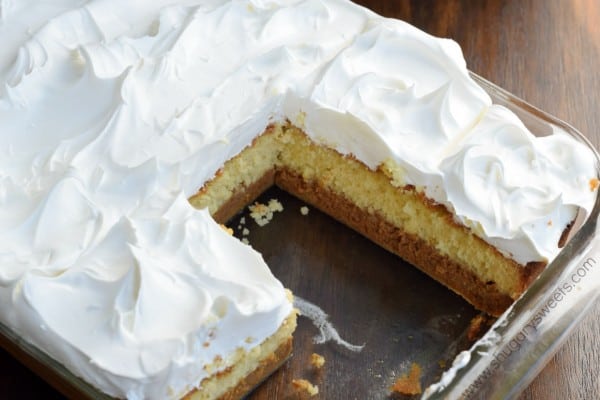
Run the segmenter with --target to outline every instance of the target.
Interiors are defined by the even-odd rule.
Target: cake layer
[[[292,347],[292,335],[296,327],[296,311],[294,310],[277,331],[263,342],[247,351],[239,349],[234,357],[229,357],[229,363],[224,366],[217,362],[214,366],[206,365],[207,370],[215,369],[219,370],[215,374],[205,379],[193,390],[183,397],[184,400],[233,400],[241,398],[272,373],[291,355]]]
[[[520,295],[543,268],[545,263],[531,262],[524,266],[507,257],[455,220],[445,206],[435,203],[411,186],[399,187],[394,184],[391,177],[381,169],[373,171],[355,158],[342,155],[334,149],[315,143],[300,129],[289,124],[275,124],[241,153],[226,163],[219,173],[191,201],[195,206],[205,206],[228,210],[228,216],[240,205],[248,202],[269,184],[275,184],[324,211],[422,270],[466,299],[476,307],[493,315],[499,315]],[[260,162],[256,171],[254,184],[240,183],[236,172],[241,165],[250,166]],[[219,193],[228,187],[238,188],[230,193],[229,199],[219,199],[203,194],[212,191]],[[268,160],[266,169],[263,160]]]
[[[278,186],[298,197],[372,240],[379,245],[404,259],[463,297],[477,308],[496,316],[500,315],[514,300],[507,294],[499,291],[495,284],[487,284],[478,276],[461,265],[447,257],[442,255],[433,247],[417,236],[409,234],[390,223],[380,216],[360,208],[343,196],[336,193],[318,181],[307,182],[299,175],[284,169],[277,174],[276,182]]]
[[[201,209],[206,207],[217,222],[224,223],[236,213],[274,183],[274,173],[281,146],[279,138],[282,132],[280,126],[270,125],[263,134],[253,140],[252,144],[246,147],[243,152],[229,160],[216,174],[214,178],[204,184],[202,188],[188,200],[195,207]]]
[[[291,177],[295,176],[306,182],[304,192],[291,191],[302,198],[306,197],[314,206],[321,207],[318,198],[311,199],[321,189],[330,192],[333,198],[339,198],[341,204],[361,211],[355,216],[343,214],[331,207],[327,212],[334,212],[344,222],[349,221],[352,227],[364,232],[369,237],[403,258],[435,276],[447,275],[440,281],[461,294],[476,306],[480,304],[483,310],[495,314],[502,311],[519,296],[545,264],[534,262],[521,266],[478,237],[466,227],[458,224],[451,213],[442,205],[434,203],[412,187],[396,187],[382,170],[373,171],[352,157],[342,156],[334,150],[314,143],[296,127],[285,128],[285,143],[280,156],[281,166]],[[464,283],[448,281],[456,279],[449,271],[439,271],[443,265],[449,265],[451,270],[460,269],[471,289],[460,288]],[[394,231],[392,237],[384,238],[376,231],[382,222]],[[498,293],[489,300],[493,304],[504,304],[493,308],[483,307],[483,293]],[[352,218],[381,221],[368,228],[352,222]],[[498,300],[499,294],[506,297],[503,302]],[[401,243],[394,243],[396,237]]]

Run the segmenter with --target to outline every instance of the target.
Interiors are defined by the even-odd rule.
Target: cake
[[[416,266],[493,316],[503,312],[558,253],[560,243],[579,214],[584,217],[594,203],[597,187],[595,156],[585,146],[559,133],[536,139],[512,112],[494,103],[469,74],[456,42],[435,38],[401,21],[385,19],[346,0],[227,0],[133,2],[56,0],[33,5],[26,1],[0,4],[0,137],[0,302],[0,322],[103,393],[120,398],[236,398],[244,394],[289,357],[296,315],[290,292],[273,276],[259,254],[218,226],[273,183],[318,207]]]

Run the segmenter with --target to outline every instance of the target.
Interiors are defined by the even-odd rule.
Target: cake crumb
[[[245,238],[242,238],[241,242],[242,240],[242,244],[243,243],[247,245],[248,245],[250,244],[248,239],[244,237]]]
[[[391,158],[387,158],[383,163],[378,166],[378,170],[385,174],[390,179],[390,183],[394,186],[400,188],[404,187],[406,184],[406,176],[407,172]]]
[[[220,224],[220,226],[224,231],[230,235],[233,235],[234,232],[233,229],[226,226],[222,224]]]
[[[276,199],[271,199],[268,204],[269,209],[274,212],[276,211],[279,212],[283,211],[283,207],[281,203]]]
[[[246,221],[244,216],[243,215],[240,219],[239,223],[242,225],[245,225]]]
[[[589,182],[589,186],[591,191],[595,191],[599,186],[600,184],[600,180],[597,178],[591,178]]]
[[[303,128],[305,127],[306,113],[303,111],[301,111],[297,114],[295,123],[299,128]]]
[[[307,206],[304,206],[300,208],[300,213],[304,216],[308,215],[310,210],[309,209]]]
[[[325,363],[325,358],[322,356],[316,353],[312,353],[311,355],[310,362],[313,367],[320,369]]]
[[[390,389],[392,392],[405,395],[417,395],[422,393],[420,381],[421,373],[421,369],[420,365],[416,363],[412,363],[410,371],[406,374],[404,374],[398,378],[394,384]]]
[[[311,397],[316,395],[319,392],[318,387],[307,380],[303,379],[294,379],[293,378],[292,383],[295,389],[300,390],[302,390],[308,393]]]
[[[270,199],[267,205],[257,202],[253,205],[249,206],[250,215],[259,226],[264,226],[270,222],[273,218],[274,213],[283,211],[283,206],[279,201],[275,199]]]
[[[248,228],[243,228],[242,233],[243,236],[245,236],[249,235],[250,232]]]
[[[490,319],[486,315],[482,314],[478,314],[478,315],[472,318],[470,322],[469,326],[467,330],[467,338],[470,342],[474,342],[480,337],[482,333],[487,327],[490,323]]]

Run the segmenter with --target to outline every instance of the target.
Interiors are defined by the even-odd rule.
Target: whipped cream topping
[[[551,261],[559,251],[557,245],[566,226],[573,222],[581,206],[588,213],[591,209],[596,192],[593,185],[595,158],[588,148],[563,132],[539,138],[531,134],[515,114],[500,105],[492,105],[482,119],[457,146],[454,154],[443,160],[439,166],[444,178],[444,191],[446,198],[441,201],[454,211],[458,220],[521,264],[531,261]]]
[[[557,135],[536,140],[510,112],[492,105],[488,95],[470,79],[460,50],[454,42],[432,37],[407,24],[382,18],[345,0],[165,0],[150,2],[55,0],[41,3],[0,1],[0,195],[0,285],[0,321],[101,390],[117,398],[178,398],[209,374],[202,366],[241,347],[249,349],[248,336],[259,342],[273,333],[292,309],[283,289],[256,252],[224,233],[204,210],[193,210],[187,201],[228,159],[237,154],[272,122],[306,114],[304,129],[313,139],[355,156],[372,168],[392,164],[395,183],[413,185],[457,213],[457,219],[519,262],[551,259],[556,252],[557,237],[579,208],[590,209],[595,195],[588,183],[595,175],[594,156],[570,138]]]

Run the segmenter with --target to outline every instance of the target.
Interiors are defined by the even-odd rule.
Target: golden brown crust
[[[239,399],[248,393],[281,366],[282,363],[291,355],[292,347],[292,337],[287,342],[283,343],[276,351],[260,363],[259,367],[251,373],[235,387],[231,389],[218,399],[222,400],[234,400]]]
[[[370,239],[379,245],[404,259],[443,284],[447,286],[466,299],[477,308],[497,317],[514,301],[509,295],[500,292],[492,282],[483,282],[471,272],[466,270],[459,264],[440,254],[435,248],[416,236],[405,232],[394,226],[376,214],[371,214],[362,210],[342,196],[332,192],[316,181],[307,182],[300,176],[288,170],[282,169],[277,172],[275,181],[278,186],[319,209]],[[526,284],[536,273],[535,269],[524,268],[515,263],[515,268],[521,275],[524,289]]]
[[[293,340],[291,336],[288,339],[281,343],[277,349],[262,360],[260,362],[257,368],[247,375],[233,387],[219,397],[219,400],[236,400],[241,398],[246,395],[280,367],[291,355]],[[195,389],[184,395],[183,400],[192,400],[198,389]],[[232,372],[231,367],[217,373],[216,376],[220,378],[224,377]]]

